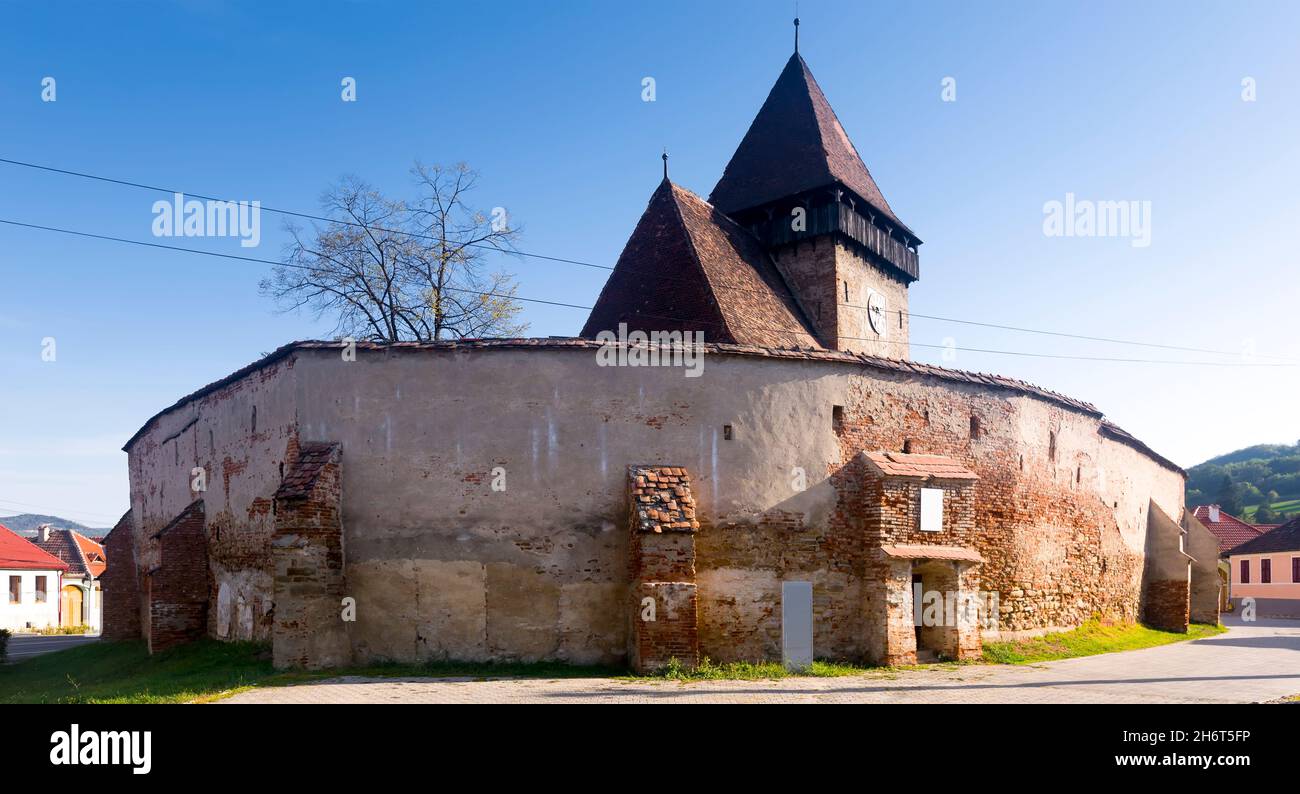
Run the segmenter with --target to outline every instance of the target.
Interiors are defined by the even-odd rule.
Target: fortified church
[[[354,359],[333,342],[295,342],[160,411],[128,443],[132,507],[106,540],[113,565],[104,578],[107,637],[145,637],[154,650],[199,636],[271,642],[277,666],[327,667],[381,660],[557,660],[657,668],[670,662],[836,659],[887,664],[977,657],[984,639],[1075,627],[1093,617],[1185,630],[1189,620],[1217,620],[1217,544],[1183,504],[1184,472],[1085,403],[1023,382],[909,362],[908,288],[920,277],[919,237],[892,209],[796,48],[707,199],[665,179],[656,189],[578,337],[358,345]],[[703,366],[691,378],[675,367],[599,366],[603,336],[620,328],[702,335]],[[196,468],[209,486],[194,490]]]

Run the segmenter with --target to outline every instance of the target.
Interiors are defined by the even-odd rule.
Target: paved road
[[[99,637],[95,635],[88,636],[76,635],[55,635],[47,636],[14,634],[8,644],[8,658],[10,662],[17,662],[38,655],[98,641]]]
[[[449,703],[465,702],[600,703],[778,702],[883,703],[903,702],[1018,703],[1054,703],[1255,702],[1300,694],[1300,621],[1263,621],[1246,625],[1229,617],[1230,632],[1211,638],[1147,649],[1024,666],[979,665],[889,673],[884,671],[846,678],[793,678],[776,681],[660,682],[628,682],[603,678],[550,680],[385,679],[339,678],[309,684],[249,691],[220,702],[227,703]]]

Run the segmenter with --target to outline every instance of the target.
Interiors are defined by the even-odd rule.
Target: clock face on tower
[[[868,289],[867,306],[868,319],[872,330],[882,339],[887,337],[887,300],[885,296],[872,289]]]

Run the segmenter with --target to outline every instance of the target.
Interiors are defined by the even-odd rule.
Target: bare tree
[[[494,252],[512,253],[518,232],[500,210],[490,218],[466,204],[466,196],[476,185],[478,174],[462,163],[449,167],[416,163],[411,170],[418,191],[414,201],[391,200],[357,177],[346,177],[322,195],[322,207],[329,222],[314,227],[310,237],[296,224],[285,225],[294,241],[286,247],[283,263],[259,286],[262,293],[276,300],[284,311],[307,308],[319,317],[334,316],[337,334],[378,341],[433,341],[451,338],[518,335],[528,327],[515,321],[520,311],[513,276],[500,271],[485,273],[485,257]]]

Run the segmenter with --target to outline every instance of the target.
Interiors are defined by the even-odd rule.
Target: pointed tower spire
[[[915,236],[894,214],[801,56],[796,53],[791,56],[713,190],[709,201],[724,212],[732,214],[815,189],[840,184],[854,192],[909,236]]]
[[[907,286],[919,279],[919,239],[894,213],[798,51],[790,57],[710,195],[710,203],[757,238],[767,249],[824,347],[905,361],[908,356]],[[801,244],[818,240],[834,243],[826,246]],[[898,322],[883,321],[886,314]]]

